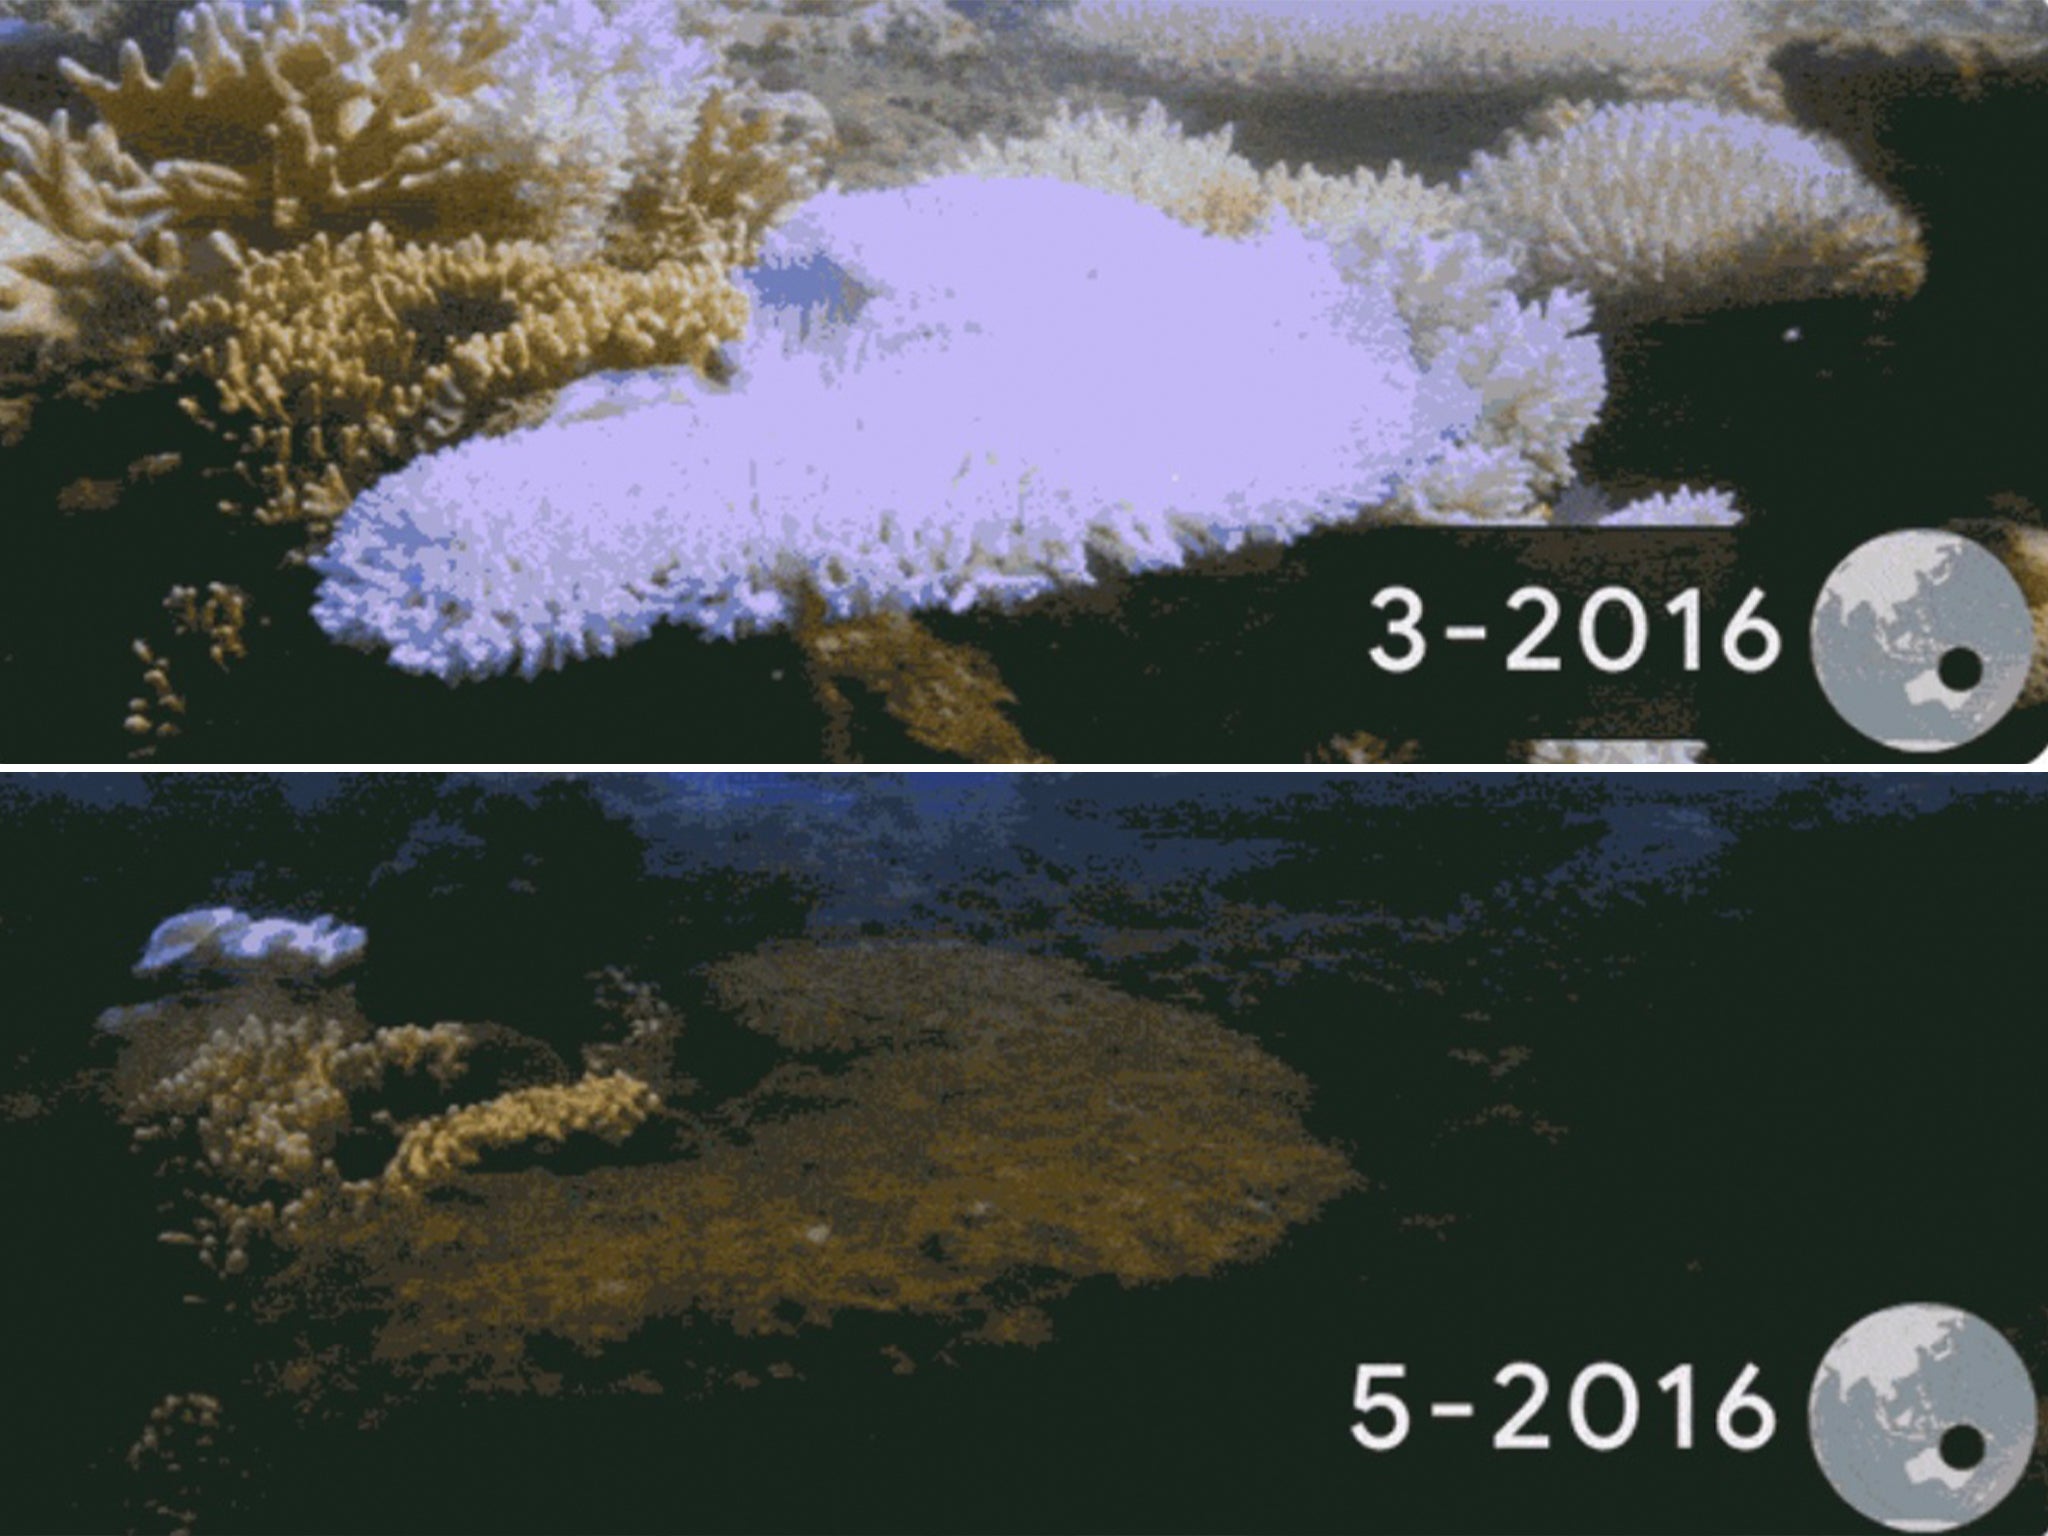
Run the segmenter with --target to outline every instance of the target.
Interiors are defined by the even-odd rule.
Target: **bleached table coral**
[[[1534,492],[1596,416],[1603,378],[1584,303],[1564,293],[1523,306],[1472,235],[1341,248],[1307,236],[1283,215],[1241,241],[1203,235],[1134,200],[1046,179],[947,177],[904,190],[818,197],[774,233],[749,281],[760,312],[727,388],[666,372],[597,377],[567,391],[542,426],[420,458],[358,499],[314,565],[323,577],[314,616],[333,638],[390,652],[394,665],[454,681],[517,669],[527,675],[638,641],[660,623],[689,623],[717,637],[786,624],[811,594],[829,617],[1026,600],[1111,570],[1139,573],[1355,520],[1363,513],[1449,522],[1540,519]]]

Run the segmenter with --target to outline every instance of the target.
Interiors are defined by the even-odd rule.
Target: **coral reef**
[[[1532,285],[1568,284],[1590,291],[1607,320],[1640,321],[1733,306],[1790,301],[1839,294],[1911,295],[1924,279],[1926,258],[1918,227],[1828,141],[1758,117],[1688,101],[1554,107],[1537,133],[1516,137],[1501,153],[1478,155],[1460,183],[1461,204],[1467,225],[1515,256],[1522,281]]]
[[[1526,308],[1500,288],[1471,235],[1335,251],[1280,217],[1244,241],[1200,235],[1131,200],[1052,180],[948,177],[903,191],[821,196],[776,230],[749,280],[760,320],[723,390],[660,372],[597,380],[564,393],[545,425],[418,459],[356,502],[323,555],[315,618],[337,640],[390,650],[393,665],[454,680],[516,669],[527,675],[637,641],[665,621],[729,635],[787,623],[810,593],[834,620],[921,607],[1012,603],[1092,580],[1095,567],[1143,572],[1356,519],[1363,507],[1435,521],[1541,517],[1529,491],[1590,423],[1602,389],[1597,345],[1573,334],[1584,305],[1564,294]],[[1240,386],[1215,387],[1219,358]]]
[[[175,324],[184,363],[215,383],[218,404],[190,396],[187,407],[202,417],[218,412],[223,429],[244,448],[249,473],[268,494],[261,514],[271,520],[332,518],[380,471],[478,428],[493,408],[603,369],[708,363],[716,346],[745,326],[746,302],[712,259],[666,260],[642,272],[598,262],[563,263],[534,242],[489,242],[477,235],[446,245],[404,244],[380,225],[337,242],[322,234],[283,254],[251,260],[227,292],[193,303]]]

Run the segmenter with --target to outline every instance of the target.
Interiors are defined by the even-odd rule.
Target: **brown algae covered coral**
[[[683,1154],[628,1166],[466,1171],[443,1158],[426,1199],[384,1204],[305,1234],[291,1284],[318,1287],[323,1274],[355,1274],[359,1303],[381,1309],[372,1352],[402,1379],[454,1377],[495,1389],[558,1390],[561,1367],[533,1347],[544,1335],[582,1352],[587,1390],[650,1368],[628,1341],[658,1318],[697,1320],[705,1355],[655,1372],[672,1391],[720,1379],[719,1338],[780,1337],[784,1353],[815,1354],[844,1316],[904,1319],[903,1343],[929,1349],[946,1338],[1033,1342],[1056,1335],[1060,1297],[1086,1279],[1150,1285],[1253,1261],[1356,1181],[1340,1153],[1311,1139],[1298,1120],[1307,1085],[1250,1041],[1198,1015],[1124,995],[1055,960],[942,943],[789,946],[730,961],[714,973],[714,997],[788,1057],[750,1090],[704,1117]],[[531,1089],[526,1102],[602,1095],[605,1107],[557,1117],[543,1136],[645,1113],[617,1089]],[[408,1150],[451,1134],[432,1127],[408,1134]]]

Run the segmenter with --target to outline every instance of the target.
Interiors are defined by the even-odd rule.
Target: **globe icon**
[[[2037,1404],[2029,1373],[1999,1330],[1965,1310],[1937,1304],[1908,1304],[1872,1313],[1851,1326],[1828,1350],[1814,1378],[1809,1400],[1809,1428],[1817,1462],[1839,1496],[1861,1514],[1896,1531],[1945,1532],[1971,1522],[1999,1504],[2020,1481],[2032,1456],[2037,1429]]]
[[[1961,746],[1996,726],[2017,700],[2028,676],[2034,640],[2027,599],[2010,571],[1984,547],[1957,534],[1931,530],[1905,530],[1870,540],[1851,552],[1828,577],[1814,608],[1810,632],[1813,660],[1823,692],[1843,719],[1866,736],[1898,751],[1929,754]]]

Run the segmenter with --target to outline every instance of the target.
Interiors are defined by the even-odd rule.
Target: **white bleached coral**
[[[1526,744],[1526,761],[1538,765],[1567,766],[1698,766],[1707,750],[1706,742],[1687,740],[1558,739],[1534,741]]]
[[[368,937],[363,929],[324,915],[309,921],[272,917],[256,918],[227,906],[186,911],[165,920],[153,931],[134,972],[139,976],[155,975],[178,965],[207,966],[232,970],[266,969],[318,973],[332,971],[360,956]]]
[[[1751,34],[1738,7],[1727,0],[1514,0],[1450,4],[1411,0],[1079,0],[1057,18],[1064,34],[1081,43],[1221,84],[1312,91],[1459,89],[1602,77],[1620,84],[1682,84],[1729,87],[1744,78],[1752,57]]]
[[[1460,476],[1403,505],[1400,487],[1464,444],[1497,451],[1474,475],[1518,454],[1519,487],[1556,472],[1569,441],[1590,424],[1603,386],[1596,342],[1573,333],[1574,300],[1519,306],[1467,234],[1415,255],[1364,236],[1335,249],[1279,214],[1241,241],[1202,235],[1130,199],[1047,179],[948,177],[905,190],[818,197],[773,235],[749,281],[761,315],[728,389],[661,372],[592,379],[566,392],[544,425],[417,460],[358,499],[322,556],[315,619],[337,640],[390,649],[394,665],[454,680],[517,669],[530,676],[576,657],[610,653],[670,621],[722,636],[791,622],[812,593],[828,617],[1028,599],[1110,569],[1139,573],[1357,518],[1363,509],[1449,521],[1541,516],[1528,497],[1458,495]]]
[[[1924,278],[1925,256],[1917,225],[1827,140],[1754,116],[1687,101],[1562,107],[1548,113],[1548,132],[1514,138],[1501,153],[1477,155],[1460,183],[1465,224],[1516,258],[1523,282],[1538,287],[1565,283],[1590,291],[1606,317],[1638,320],[1841,294],[1910,295]]]
[[[1682,487],[1673,492],[1654,494],[1637,500],[1620,509],[1602,514],[1594,520],[1597,526],[1633,528],[1670,527],[1732,527],[1742,522],[1742,515],[1727,492],[1716,490],[1698,490]]]

